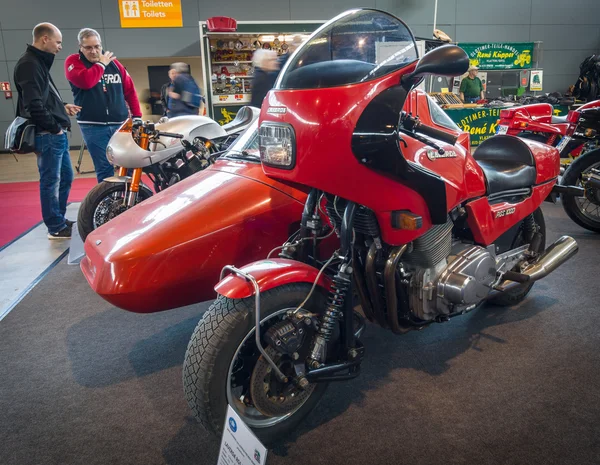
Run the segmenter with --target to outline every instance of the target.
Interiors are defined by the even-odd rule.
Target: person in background
[[[474,66],[469,66],[468,74],[462,81],[459,89],[461,100],[465,103],[474,103],[481,99],[482,101],[484,98],[484,93],[482,81],[477,76],[478,68]]]
[[[168,93],[169,96],[167,105],[168,109],[167,115],[169,118],[186,115],[198,115],[203,99],[200,89],[196,82],[191,75],[189,65],[182,62],[172,63],[169,75],[172,80],[172,85]]]
[[[168,105],[169,93],[171,90],[176,76],[176,72],[173,68],[168,71],[169,81],[164,84],[161,88],[160,95],[160,102],[163,108],[163,116],[167,116],[168,112]]]
[[[123,65],[117,61],[113,53],[102,49],[101,37],[95,29],[85,28],[78,33],[79,52],[68,57],[65,63],[65,75],[71,86],[75,101],[81,108],[77,118],[84,140],[93,161],[98,182],[114,175],[114,168],[106,158],[106,148],[111,137],[128,117],[130,112],[135,122],[141,122],[142,113],[133,81]]]
[[[49,23],[40,23],[33,30],[33,42],[17,62],[14,72],[14,82],[18,93],[17,116],[26,117],[36,126],[35,150],[40,178],[40,196],[43,220],[48,230],[48,239],[66,239],[71,237],[73,222],[65,218],[67,203],[74,175],[70,157],[67,133],[71,127],[70,116],[74,116],[80,109],[77,105],[64,103],[50,75],[50,70],[56,55],[62,48],[62,34],[57,27]]]
[[[279,64],[277,54],[274,50],[259,49],[254,52],[253,57],[253,64],[254,68],[252,86],[252,92],[250,106],[260,108],[264,99],[268,92],[272,89],[277,77],[279,69]]]

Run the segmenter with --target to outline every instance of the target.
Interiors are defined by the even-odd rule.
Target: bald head
[[[40,23],[34,27],[32,34],[33,36],[33,45],[39,49],[56,55],[62,48],[62,35],[59,29],[51,23]]]

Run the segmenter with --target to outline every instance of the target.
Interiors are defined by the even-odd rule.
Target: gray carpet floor
[[[589,233],[568,221],[560,206],[544,205],[550,240],[567,233],[579,240],[580,253],[556,273],[536,284],[529,298],[518,307],[509,309],[487,306],[478,311],[400,338],[369,324],[364,339],[367,354],[360,379],[330,386],[320,405],[289,440],[269,452],[268,464],[550,464],[600,464],[600,372],[599,291],[600,235]],[[216,464],[220,441],[206,433],[192,418],[182,394],[181,367],[187,343],[207,303],[152,315],[131,314],[109,305],[91,291],[77,267],[62,261],[0,324],[0,465],[78,464]]]

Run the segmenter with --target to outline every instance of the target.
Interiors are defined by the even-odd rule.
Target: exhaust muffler
[[[578,244],[572,237],[566,236],[562,236],[546,249],[535,262],[526,267],[519,275],[525,279],[519,279],[520,282],[510,281],[504,281],[491,296],[495,295],[499,292],[505,292],[524,283],[537,281],[547,276],[575,255],[578,251]]]

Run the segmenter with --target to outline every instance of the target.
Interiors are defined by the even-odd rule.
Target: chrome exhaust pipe
[[[547,276],[554,271],[561,265],[574,256],[578,251],[578,244],[572,237],[566,236],[562,236],[546,249],[536,261],[519,273],[530,278],[525,282],[534,282]],[[495,290],[499,292],[505,292],[523,284],[512,281],[505,281]],[[497,292],[491,295],[497,295]]]

